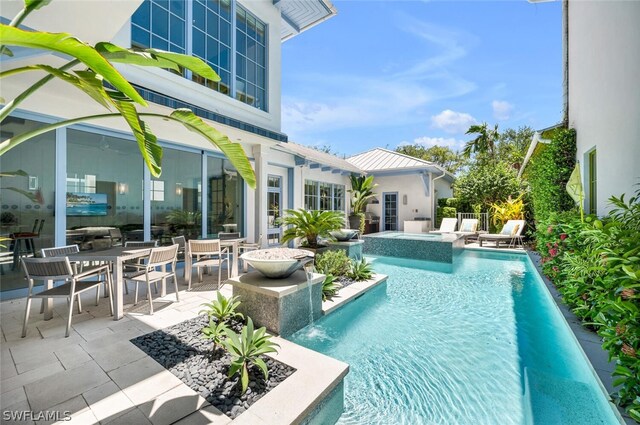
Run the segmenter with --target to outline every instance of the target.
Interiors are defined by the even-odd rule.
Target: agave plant
[[[334,282],[338,279],[331,274],[327,274],[323,282],[322,289],[322,300],[325,301],[329,298],[333,297],[337,293],[341,286]]]
[[[216,322],[210,318],[209,325],[205,327],[201,330],[204,338],[209,339],[213,342],[213,348],[214,350],[221,346],[224,339],[227,333],[225,333],[228,329],[224,322]]]
[[[299,238],[303,238],[303,246],[307,246],[311,248],[316,248],[320,245],[318,239],[321,237],[329,237],[331,231],[341,229],[344,225],[344,217],[342,213],[335,211],[319,211],[315,210],[309,211],[302,209],[297,210],[287,210],[286,215],[279,220],[280,225],[291,226],[285,230],[282,239],[283,243]]]
[[[230,141],[228,137],[204,122],[189,109],[177,109],[168,115],[153,113],[139,113],[135,105],[148,106],[146,101],[112,64],[119,63],[168,69],[179,72],[184,68],[211,81],[220,81],[220,77],[203,61],[195,57],[163,51],[151,48],[142,50],[126,49],[107,42],[100,42],[92,46],[67,33],[54,33],[26,30],[18,28],[25,18],[35,11],[49,4],[52,0],[24,0],[24,7],[9,24],[0,24],[0,55],[13,56],[10,47],[49,51],[71,57],[70,61],[57,68],[46,64],[34,64],[3,70],[0,74],[0,79],[27,72],[38,72],[46,75],[13,99],[2,99],[3,106],[0,110],[0,122],[48,82],[57,79],[69,84],[82,91],[108,111],[106,113],[62,120],[22,134],[17,134],[0,143],[0,156],[11,149],[32,138],[44,133],[81,122],[109,119],[119,117],[124,119],[135,137],[144,160],[153,176],[158,177],[161,172],[162,148],[144,118],[158,118],[181,123],[189,130],[203,137],[222,151],[250,187],[255,188],[255,175],[241,145]]]
[[[352,263],[351,270],[348,276],[352,279],[356,281],[362,281],[371,279],[373,272],[370,264],[369,264],[363,257],[361,261],[355,261]]]
[[[236,317],[243,318],[242,314],[236,311],[237,308],[240,304],[239,297],[235,296],[230,298],[227,298],[219,292],[217,294],[217,299],[210,303],[200,304],[207,308],[202,310],[198,313],[201,314],[205,313],[211,318],[217,319],[218,323],[224,323]]]
[[[243,329],[239,335],[228,328],[225,332],[226,339],[221,342],[225,348],[232,356],[232,361],[227,377],[231,377],[238,373],[240,374],[240,379],[243,395],[247,388],[249,383],[248,369],[251,365],[255,365],[263,372],[265,380],[268,379],[268,369],[266,364],[259,356],[268,353],[277,352],[275,347],[279,347],[279,345],[271,341],[271,335],[267,335],[264,327],[254,330],[254,326],[251,318],[248,318],[247,324]]]

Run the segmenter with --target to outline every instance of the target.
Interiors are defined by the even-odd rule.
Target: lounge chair
[[[430,231],[429,233],[441,234],[442,233],[452,233],[455,231],[457,223],[457,219],[455,218],[443,218],[440,226],[439,230]]]
[[[521,234],[525,226],[525,220],[509,220],[504,226],[502,230],[499,234],[480,234],[478,238],[480,246],[482,246],[483,241],[495,241],[497,247],[499,247],[500,242],[504,242],[509,241],[509,247],[513,246],[515,247],[517,241],[522,247],[523,243]]]
[[[458,231],[452,232],[455,234],[460,236],[464,236],[464,240],[466,244],[468,238],[472,236],[478,236],[477,226],[478,228],[478,219],[463,219]]]

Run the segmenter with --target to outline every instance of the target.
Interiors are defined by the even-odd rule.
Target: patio
[[[149,316],[146,300],[133,307],[133,291],[124,298],[125,317],[115,322],[110,315],[107,300],[102,298],[99,306],[94,306],[88,293],[82,314],[74,314],[70,337],[64,338],[67,306],[63,300],[55,300],[52,320],[45,321],[37,308],[32,308],[27,338],[20,337],[25,304],[24,298],[0,302],[2,338],[1,359],[1,391],[4,423],[34,423],[34,419],[43,419],[46,414],[52,420],[37,420],[39,424],[65,420],[65,411],[71,415],[70,423],[153,424],[177,423],[184,424],[211,423],[217,424],[235,423],[288,423],[305,417],[314,403],[326,396],[326,390],[347,373],[347,365],[279,338],[274,338],[281,348],[275,358],[296,368],[296,372],[233,421],[184,384],[175,376],[131,343],[130,339],[183,321],[197,316],[202,304],[215,298],[216,280],[211,274],[189,292],[181,290],[179,304],[169,289],[166,297],[154,297],[155,313]],[[4,412],[30,412],[32,420],[18,420]],[[231,296],[231,285],[224,285],[220,291],[227,296]],[[301,395],[299,388],[309,389]],[[180,288],[186,283],[180,278]]]

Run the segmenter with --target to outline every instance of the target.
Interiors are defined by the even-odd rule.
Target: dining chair
[[[111,245],[114,246],[122,246],[123,244],[123,236],[120,229],[118,228],[112,228],[114,229],[109,229],[109,237],[111,240]]]
[[[229,249],[221,247],[220,239],[200,240],[194,240],[192,239],[188,241],[185,264],[185,274],[189,290],[191,289],[192,273],[192,268],[196,267],[198,274],[198,282],[202,282],[203,268],[218,266],[218,287],[221,283],[221,276],[222,264],[226,261],[228,269],[230,267],[229,256]],[[192,261],[195,256],[195,262]]]
[[[141,257],[131,261],[125,261],[123,265],[123,273],[125,294],[129,294],[127,279],[141,275],[145,272],[137,266],[143,264],[147,257]],[[128,248],[153,248],[158,246],[158,240],[151,240],[149,241],[125,241],[124,246]],[[154,285],[156,294],[158,293],[157,284]]]
[[[138,303],[139,284],[146,284],[147,288],[147,297],[149,302],[150,316],[154,313],[151,291],[151,284],[160,282],[170,277],[173,279],[176,297],[176,302],[179,302],[179,293],[177,279],[175,271],[178,246],[179,245],[175,244],[168,247],[159,247],[151,249],[146,263],[137,266],[143,273],[136,276],[124,278],[135,283],[135,288],[134,305]],[[164,270],[170,265],[171,267],[170,271]]]
[[[78,313],[82,313],[81,299],[80,294],[95,288],[96,292],[96,305],[99,304],[99,288],[105,281],[99,280],[85,280],[96,277],[96,269],[79,273],[75,271],[67,257],[51,257],[49,258],[21,258],[22,264],[28,284],[28,290],[22,334],[23,339],[26,336],[32,298],[66,298],[69,309],[65,337],[69,336],[73,312],[74,300],[77,300]],[[34,281],[63,281],[63,284],[37,293],[33,293]],[[106,283],[110,287],[112,282],[107,266],[103,266],[102,274],[106,276]],[[113,316],[113,305],[111,297],[112,291],[108,290],[110,311]]]
[[[243,254],[245,252],[261,249],[262,245],[263,235],[260,233],[258,241],[254,243],[242,242],[238,245],[239,255]],[[248,270],[248,263],[243,260],[243,271],[246,273]]]
[[[173,244],[177,244],[179,248],[178,249],[178,253],[177,262],[181,262],[180,261],[184,262],[185,256],[186,243],[186,239],[185,236],[177,236],[171,238]],[[183,277],[185,272],[183,269]]]

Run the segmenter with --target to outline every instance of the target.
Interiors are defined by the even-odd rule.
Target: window
[[[310,210],[323,210],[344,211],[345,207],[345,185],[334,184],[309,180],[305,180],[305,187],[304,201],[305,209]]]
[[[132,46],[145,48],[150,47],[178,53],[186,53],[186,42],[185,1],[178,1],[145,0],[132,17]]]
[[[230,12],[231,4],[227,1],[215,1],[195,0],[193,4],[194,14],[192,36],[192,55],[200,58],[209,64],[221,78],[221,82],[214,82],[203,78],[198,75],[192,74],[192,80],[227,95],[231,93],[231,40],[230,36],[231,30]]]
[[[265,24],[238,4],[236,15],[236,65],[237,69],[236,78],[236,99],[266,111],[266,45]]]
[[[187,71],[183,72],[183,76],[205,86],[262,110],[267,111],[267,25],[238,4],[228,0],[145,0],[132,17],[132,46],[144,48],[149,47],[196,56],[209,64],[221,78],[220,82],[211,81]],[[232,18],[235,9],[235,20]]]
[[[162,202],[165,200],[164,187],[164,181],[160,180],[152,180],[151,183],[150,193],[150,197],[151,201],[157,201]]]
[[[268,178],[268,189],[267,187],[268,202],[267,209],[268,219],[267,240],[269,246],[278,245],[281,239],[281,227],[279,223],[279,219],[282,214],[282,206],[281,202],[282,194],[282,178],[279,176],[270,176]]]
[[[597,161],[596,150],[594,149],[588,153],[588,186],[589,190],[588,209],[589,214],[597,214]]]

